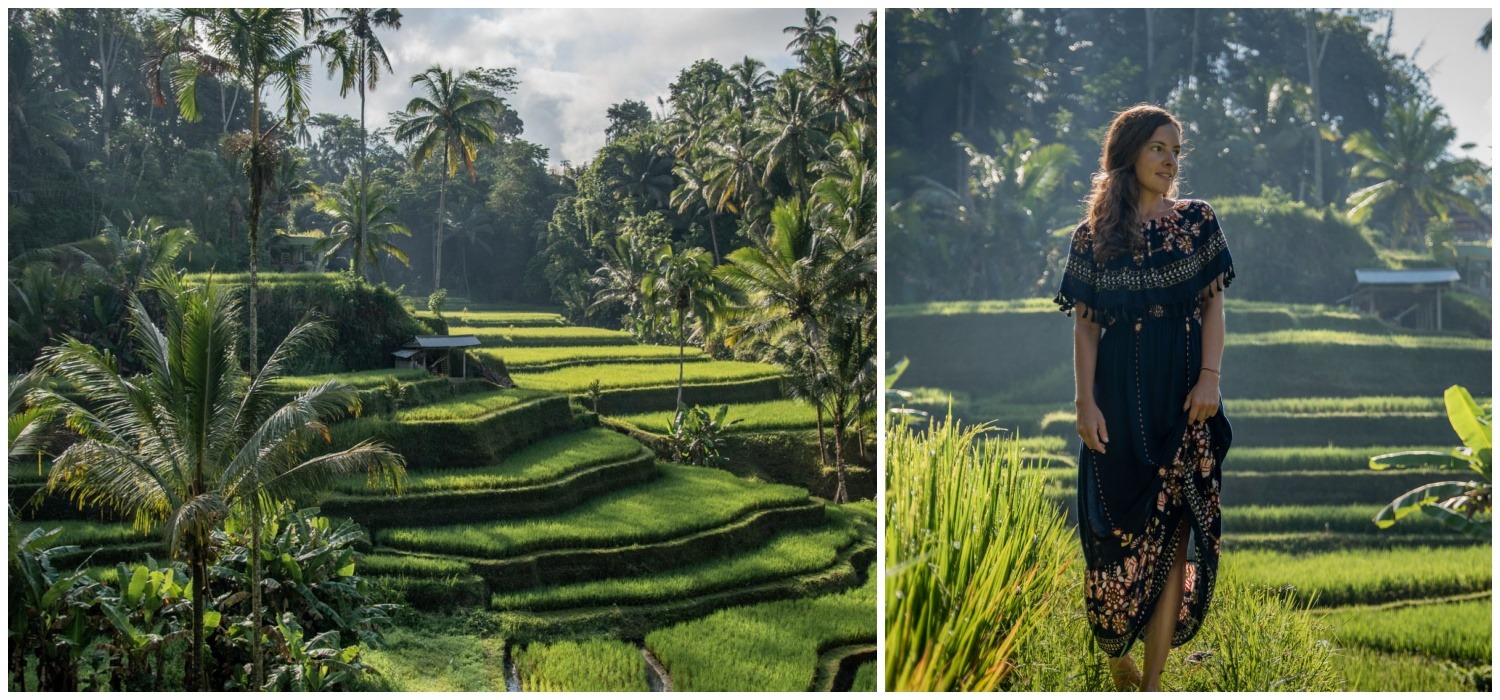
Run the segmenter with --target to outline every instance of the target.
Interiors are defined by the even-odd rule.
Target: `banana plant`
[[[1389,528],[1401,519],[1417,512],[1427,513],[1450,528],[1467,535],[1481,536],[1490,532],[1490,515],[1492,507],[1492,403],[1481,407],[1466,388],[1455,385],[1445,390],[1444,399],[1449,420],[1463,445],[1447,451],[1411,451],[1387,454],[1370,458],[1370,469],[1379,471],[1394,468],[1442,468],[1471,471],[1474,475],[1467,480],[1454,480],[1434,482],[1412,489],[1389,503],[1372,519],[1381,528]]]

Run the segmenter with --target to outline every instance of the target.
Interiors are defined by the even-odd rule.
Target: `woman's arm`
[[[1104,418],[1095,401],[1094,394],[1095,371],[1102,330],[1100,325],[1086,318],[1087,307],[1081,304],[1074,315],[1075,406],[1077,411],[1077,430],[1086,445],[1094,451],[1104,453],[1108,440]]]
[[[1220,397],[1219,393],[1226,328],[1224,309],[1224,286],[1221,281],[1215,280],[1214,287],[1220,290],[1204,300],[1202,308],[1202,363],[1193,387],[1186,400],[1183,409],[1188,415],[1190,424],[1200,422],[1215,415],[1218,411]]]

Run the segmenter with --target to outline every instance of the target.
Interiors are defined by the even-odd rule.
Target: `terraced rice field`
[[[373,437],[385,440],[408,457],[408,480],[400,497],[356,477],[336,481],[320,499],[324,514],[351,517],[370,531],[373,548],[357,565],[381,597],[409,604],[382,648],[366,652],[380,675],[365,681],[367,690],[480,691],[516,690],[643,691],[684,679],[722,677],[728,665],[737,690],[870,686],[871,672],[855,673],[874,641],[873,505],[836,506],[811,496],[803,486],[749,480],[725,471],[660,462],[645,444],[599,424],[580,395],[598,377],[609,400],[649,415],[663,395],[675,399],[677,347],[638,345],[619,332],[569,326],[556,314],[539,310],[477,309],[446,314],[452,333],[475,332],[506,364],[521,388],[495,391],[474,383],[449,385],[422,372],[379,370],[348,375],[357,389],[377,390],[391,377],[409,386],[426,385],[414,404],[333,426],[335,442]],[[747,428],[810,427],[810,408],[781,400],[781,367],[712,360],[690,349],[687,374],[695,403],[729,403],[753,418]],[[726,613],[757,629],[759,644],[739,644],[733,658],[677,656],[654,672],[640,641],[655,631]],[[122,525],[59,520],[69,541],[120,559],[159,553],[160,540]],[[12,489],[33,490],[44,480],[35,464],[11,465]],[[810,630],[808,613],[841,618],[828,633]],[[345,375],[293,378],[283,383],[291,391]]]
[[[1464,477],[1442,470],[1370,471],[1367,462],[1372,455],[1418,449],[1446,449],[1458,444],[1442,405],[1441,393],[1452,384],[1465,385],[1485,401],[1491,382],[1491,339],[1394,331],[1375,320],[1328,307],[1250,303],[1229,299],[1224,391],[1236,442],[1224,466],[1224,571],[1255,586],[1292,591],[1328,628],[1346,690],[1473,690],[1475,669],[1486,668],[1490,658],[1491,547],[1489,541],[1466,540],[1425,517],[1408,518],[1390,530],[1377,529],[1370,518],[1391,499],[1420,483]],[[1047,460],[1052,493],[1065,508],[1073,504],[1077,445],[1073,424],[1069,322],[1046,299],[1002,302],[963,302],[891,309],[886,337],[891,356],[911,359],[903,387],[915,393],[910,405],[943,414],[951,396],[955,412],[969,421],[992,421],[1021,431],[1023,452]],[[1009,347],[1004,364],[973,349]],[[1004,337],[1025,337],[1027,344],[1003,343]]]
[[[817,424],[816,409],[809,403],[793,398],[773,401],[734,404],[726,415],[726,420],[740,421],[729,428],[729,432],[754,432],[782,430],[815,429]],[[613,419],[646,432],[663,433],[673,418],[675,411],[655,411],[614,416]]]

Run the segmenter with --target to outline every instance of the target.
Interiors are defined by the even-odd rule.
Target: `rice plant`
[[[469,469],[458,469],[415,473],[409,477],[406,493],[415,493],[499,489],[549,481],[564,475],[599,465],[623,461],[643,454],[646,448],[630,437],[605,429],[596,428],[554,436],[511,454],[498,464]],[[362,479],[348,478],[336,483],[336,490],[347,493],[382,493]]]
[[[637,341],[627,332],[580,326],[536,327],[522,327],[478,325],[474,326],[454,325],[449,327],[449,335],[473,335],[480,339],[482,345],[492,347],[523,347],[585,345],[634,345]]]
[[[378,369],[356,372],[339,372],[314,375],[292,376],[280,378],[272,384],[275,388],[289,392],[299,392],[327,382],[336,380],[356,389],[369,389],[381,387],[388,379],[393,378],[403,382],[425,381],[431,377],[425,370],[401,369]]]
[[[1374,346],[1390,348],[1415,349],[1491,350],[1492,340],[1485,338],[1472,338],[1456,336],[1422,336],[1326,330],[1314,330],[1284,330],[1254,333],[1231,333],[1226,338],[1226,347],[1270,345],[1353,346]]]
[[[564,548],[610,547],[662,540],[727,524],[757,510],[803,502],[807,497],[806,489],[776,484],[750,483],[720,470],[661,464],[662,477],[650,483],[614,492],[560,515],[539,519],[466,524],[419,528],[390,528],[376,532],[378,543],[404,550],[489,558],[503,558],[535,551]]]
[[[395,414],[394,419],[403,422],[425,422],[471,420],[478,419],[533,400],[549,396],[549,392],[532,389],[508,389],[502,391],[471,394],[455,397],[447,400],[399,410]]]
[[[817,427],[817,410],[809,403],[794,398],[775,401],[731,404],[728,416],[731,420],[740,420],[725,432],[758,432],[776,430],[797,430]],[[611,416],[611,418],[648,432],[662,433],[673,417],[675,411],[657,411],[653,412]]]
[[[550,312],[528,311],[506,311],[500,310],[480,311],[463,310],[445,315],[457,325],[480,326],[563,326],[568,324],[560,314]]]
[[[642,573],[626,578],[584,582],[496,595],[491,606],[497,609],[551,610],[608,605],[637,605],[664,602],[821,570],[835,563],[841,550],[856,538],[851,518],[837,510],[830,510],[828,522],[816,528],[780,534],[756,549],[654,573]]]
[[[1294,447],[1237,447],[1226,458],[1226,468],[1233,471],[1263,473],[1304,471],[1309,472],[1335,472],[1368,473],[1369,458],[1374,455],[1413,449],[1442,449],[1437,447],[1407,447],[1385,446],[1363,447],[1304,446]]]
[[[1477,689],[1473,679],[1473,672],[1452,663],[1434,663],[1432,659],[1416,654],[1394,654],[1358,647],[1339,649],[1335,657],[1335,669],[1346,682],[1345,690],[1382,692],[1443,691],[1473,691]]]
[[[1164,690],[1206,692],[1229,691],[1325,691],[1338,689],[1335,652],[1323,627],[1286,596],[1220,574],[1212,607],[1196,638],[1171,652],[1162,677]],[[1015,692],[1099,692],[1113,689],[1105,656],[1097,650],[1083,610],[1082,565],[1073,566],[1066,578],[1064,604],[1050,611],[1037,632],[1022,642],[1015,658],[1016,669],[1007,679],[1002,689]],[[1133,654],[1139,663],[1142,646],[1138,644]]]
[[[646,678],[645,660],[639,649],[625,642],[605,639],[592,639],[584,641],[566,641],[550,644],[534,643],[515,651],[515,661],[523,692],[646,692],[650,690]]]
[[[1492,599],[1487,596],[1482,599],[1379,607],[1356,606],[1329,610],[1324,619],[1341,645],[1363,647],[1387,652],[1410,653],[1476,664],[1488,662],[1492,648]]]
[[[604,390],[675,386],[678,378],[678,366],[665,363],[610,363],[537,372],[512,372],[517,381],[528,387],[566,393],[583,393],[594,380],[599,380]],[[778,367],[761,363],[730,361],[702,361],[689,363],[684,366],[684,382],[689,385],[712,384],[773,377],[783,374],[784,370]]]
[[[891,690],[996,690],[1013,667],[1011,656],[1059,601],[1061,578],[1077,552],[1061,514],[1044,495],[1045,479],[1038,470],[1024,467],[1016,440],[984,441],[984,429],[964,428],[951,418],[919,433],[895,425],[888,430],[886,549],[886,687]]]
[[[432,578],[468,574],[470,568],[463,562],[432,557],[420,557],[404,555],[382,554],[365,554],[357,564],[359,574],[367,576],[408,576],[422,578]]]
[[[877,691],[875,680],[876,677],[875,672],[876,670],[874,661],[867,661],[859,666],[857,670],[850,689],[851,692],[867,692],[872,693]]]
[[[1491,588],[1491,545],[1475,545],[1467,547],[1428,548],[1424,547],[1383,550],[1360,550],[1293,555],[1261,550],[1230,551],[1224,556],[1222,568],[1249,583],[1275,589],[1293,589],[1297,599],[1324,607],[1359,604],[1371,604],[1474,592]]]
[[[860,588],[824,596],[776,601],[721,610],[703,618],[647,633],[645,645],[663,662],[679,691],[700,692],[730,691],[805,692],[814,678],[819,650],[836,644],[875,640],[877,620],[875,578],[872,574]]]
[[[496,358],[504,361],[507,367],[512,370],[528,368],[552,368],[574,364],[596,364],[605,362],[644,361],[677,362],[678,348],[658,345],[581,345],[576,346],[518,347],[481,347],[471,351],[483,359]],[[686,348],[684,355],[690,362],[709,358],[698,348]]]
[[[142,533],[134,529],[130,523],[107,523],[79,520],[39,520],[11,522],[11,528],[17,537],[31,532],[39,528],[45,531],[60,529],[58,536],[51,546],[61,546],[74,545],[86,548],[157,541],[160,535],[153,533]]]
[[[1384,504],[1371,502],[1363,504],[1339,505],[1272,505],[1230,506],[1223,509],[1223,531],[1225,535],[1236,534],[1300,532],[1368,533],[1380,532],[1371,519],[1372,514],[1378,511]],[[1405,533],[1446,533],[1446,529],[1440,522],[1420,515],[1402,524]]]
[[[471,633],[455,632],[463,627],[460,620],[422,616],[415,623],[393,627],[384,633],[385,643],[381,648],[364,650],[361,658],[379,673],[365,683],[365,690],[424,692],[502,692],[507,689],[504,662],[504,640]]]

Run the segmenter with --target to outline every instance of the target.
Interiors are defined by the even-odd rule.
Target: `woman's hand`
[[[1095,403],[1091,401],[1077,405],[1077,432],[1087,446],[1098,453],[1104,453],[1108,440],[1107,431],[1103,415]]]
[[[1200,375],[1197,382],[1190,391],[1184,403],[1183,410],[1187,413],[1190,424],[1197,424],[1217,414],[1220,401],[1218,375],[1212,372],[1200,370]]]

